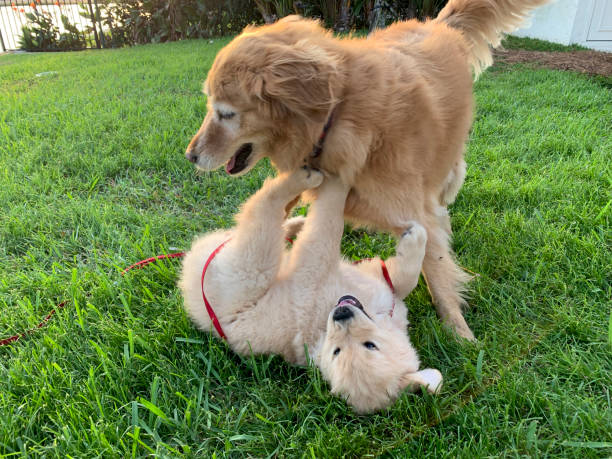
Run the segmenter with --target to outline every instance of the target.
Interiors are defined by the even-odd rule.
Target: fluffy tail
[[[548,0],[450,0],[440,12],[435,21],[444,23],[461,31],[469,43],[471,57],[470,61],[476,77],[493,62],[491,50],[499,45],[504,33],[508,33],[520,26],[524,18],[533,9],[550,1]]]

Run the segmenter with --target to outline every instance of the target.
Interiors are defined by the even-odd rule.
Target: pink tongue
[[[226,165],[225,169],[228,174],[230,173],[234,166],[236,161],[236,156],[238,155],[234,155]]]
[[[337,304],[336,307],[347,306],[355,306],[354,302],[350,300],[343,300],[343,301]]]

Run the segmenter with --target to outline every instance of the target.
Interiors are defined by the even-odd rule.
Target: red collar
[[[391,290],[393,296],[392,303],[392,307],[389,313],[390,317],[394,317],[393,316],[395,305],[395,290],[389,273],[385,263],[384,260],[380,259],[382,273],[384,278]]]
[[[219,245],[209,256],[202,270],[201,283],[202,297],[208,314],[215,329],[221,338],[227,341],[227,338],[213,309],[205,295],[204,286],[204,281],[207,269],[214,258],[231,239],[231,237]],[[382,274],[385,280],[390,288],[393,295],[393,300],[392,307],[389,314],[392,318],[395,306],[395,290],[385,262],[380,258]],[[287,240],[292,243],[292,240],[288,239]],[[358,263],[363,260],[360,260],[355,263]]]

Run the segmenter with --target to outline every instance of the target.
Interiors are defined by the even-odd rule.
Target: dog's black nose
[[[192,163],[197,163],[198,159],[198,155],[190,151],[187,151],[185,155],[188,160]]]
[[[347,306],[338,306],[334,311],[333,316],[332,316],[334,321],[339,321],[339,322],[347,320],[353,317],[354,315],[353,311]]]

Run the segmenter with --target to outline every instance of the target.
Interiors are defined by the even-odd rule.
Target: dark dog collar
[[[325,140],[330,129],[331,128],[335,111],[335,107],[331,112],[324,126],[321,134],[317,142],[314,146],[310,154],[310,158],[317,158],[322,152]]]

